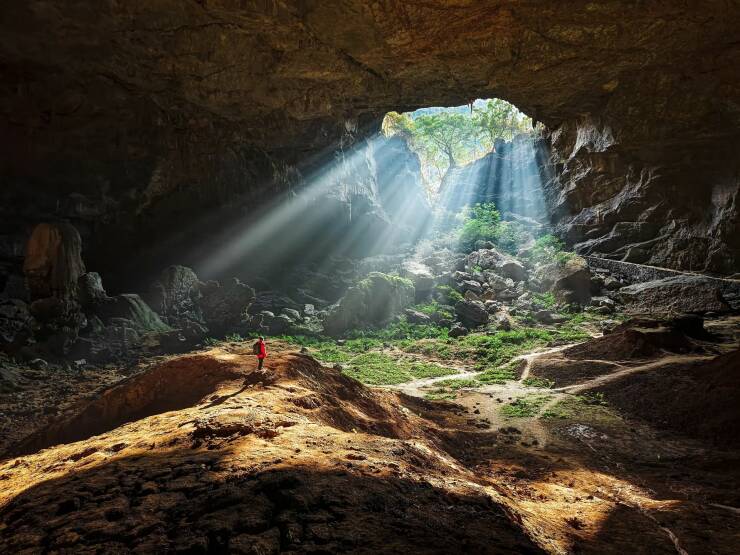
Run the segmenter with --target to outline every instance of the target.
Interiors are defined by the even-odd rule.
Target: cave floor
[[[432,383],[399,390],[362,385],[286,346],[275,346],[264,373],[257,373],[247,345],[226,344],[214,349],[151,361],[115,385],[53,416],[53,424],[38,430],[22,447],[31,454],[5,458],[0,464],[0,547],[3,552],[216,552],[275,553],[280,552],[549,553],[736,553],[740,540],[740,451],[680,436],[623,414],[588,393],[590,382],[619,378],[596,376],[578,384],[552,389],[523,386],[529,359],[517,382],[459,391],[454,401],[430,401],[420,397]],[[666,357],[631,365],[628,372],[650,372],[660,367]],[[514,404],[516,413],[504,413],[501,407]]]

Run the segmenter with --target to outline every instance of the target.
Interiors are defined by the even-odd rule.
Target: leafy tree
[[[457,165],[457,160],[465,155],[467,149],[471,147],[476,138],[476,129],[470,117],[459,113],[441,112],[434,115],[424,115],[414,120],[413,133],[414,139],[418,146],[427,152],[431,158],[436,158],[441,155],[446,157],[450,168]]]
[[[400,113],[393,111],[386,114],[382,124],[382,131],[387,136],[400,135],[408,140],[413,138],[413,131],[414,123],[411,117],[408,113]]]
[[[492,149],[497,139],[511,140],[516,134],[526,132],[531,126],[531,119],[520,112],[515,106],[501,99],[492,99],[487,101],[484,108],[478,108],[474,110],[473,118],[474,124],[486,144],[488,150]]]

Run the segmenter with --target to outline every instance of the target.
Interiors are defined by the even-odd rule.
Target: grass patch
[[[369,352],[354,356],[343,371],[348,375],[364,383],[371,385],[393,385],[403,383],[417,379],[445,376],[456,372],[456,369],[442,367],[434,364],[406,361],[400,361],[386,354],[377,352]]]
[[[544,378],[538,377],[527,377],[522,382],[523,385],[528,387],[545,388],[549,389],[555,385],[555,381]]]
[[[506,365],[498,367],[487,369],[477,376],[477,380],[483,384],[503,384],[507,381],[511,381],[516,379],[516,362],[511,362]]]
[[[456,397],[456,392],[440,388],[432,391],[425,394],[425,398],[429,400],[454,400]]]
[[[440,381],[435,384],[441,388],[456,390],[466,388],[473,388],[478,387],[482,384],[476,379],[470,378],[457,378]]]
[[[608,408],[608,404],[601,392],[578,395],[568,396],[543,412],[542,417],[546,419],[572,419],[591,423],[612,424],[620,419]]]
[[[544,293],[535,293],[532,297],[533,304],[545,309],[551,309],[555,307],[556,303],[556,298],[552,292],[548,292]]]
[[[536,328],[526,327],[508,331],[499,331],[492,335],[470,335],[463,337],[459,343],[459,353],[478,362],[483,366],[497,367],[507,363],[517,356],[539,347],[547,345],[554,338],[551,331]]]
[[[552,398],[548,395],[530,395],[518,399],[508,404],[502,406],[500,410],[503,415],[507,417],[531,417],[536,416],[546,402]]]

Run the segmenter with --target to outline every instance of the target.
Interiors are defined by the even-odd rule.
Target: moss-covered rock
[[[381,325],[385,323],[393,316],[414,303],[415,291],[413,283],[408,279],[372,271],[368,276],[349,289],[343,298],[330,309],[325,321],[325,331],[331,335],[339,335],[351,328],[362,328]]]

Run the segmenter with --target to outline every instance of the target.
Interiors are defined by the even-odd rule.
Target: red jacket
[[[256,356],[260,359],[262,359],[266,358],[266,346],[264,342],[259,342],[259,349],[260,347],[259,354]]]

